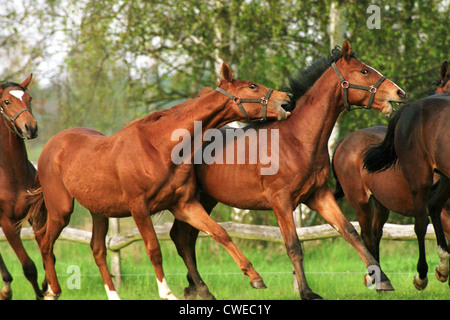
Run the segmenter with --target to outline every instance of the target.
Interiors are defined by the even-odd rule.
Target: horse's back
[[[53,136],[45,145],[41,153],[38,163],[38,170],[40,178],[44,175],[57,175],[61,176],[70,171],[75,175],[80,171],[85,171],[90,169],[89,165],[97,163],[108,156],[105,152],[107,148],[98,152],[94,151],[103,145],[107,139],[103,134],[95,130],[87,128],[71,128],[62,131]],[[87,164],[85,160],[89,160]]]
[[[407,160],[412,156],[416,156],[427,160],[433,168],[436,168],[448,176],[450,173],[450,164],[448,160],[450,157],[450,132],[449,128],[450,118],[450,95],[444,94],[431,96],[417,101],[411,104],[403,113],[400,118],[396,127],[395,144],[397,153]]]
[[[410,215],[412,210],[411,205],[412,201],[410,196],[408,187],[403,177],[399,168],[395,167],[390,168],[383,172],[369,173],[363,169],[363,164],[364,154],[368,148],[381,142],[386,134],[387,128],[383,126],[378,126],[361,129],[354,132],[345,137],[336,149],[335,155],[333,159],[333,163],[338,180],[349,200],[354,205],[364,203],[368,200],[369,195],[373,195],[382,205],[391,210],[401,214]],[[395,197],[391,196],[395,193]]]

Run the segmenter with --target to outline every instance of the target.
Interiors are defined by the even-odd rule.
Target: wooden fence
[[[271,226],[251,225],[232,222],[219,223],[228,233],[232,238],[236,238],[252,240],[259,240],[283,243],[283,239],[279,228]],[[120,250],[134,242],[142,239],[136,227],[135,228],[117,233],[113,231],[114,235],[108,235],[106,241],[107,250],[110,250],[111,262],[111,272],[118,287],[120,287],[121,280],[120,265]],[[306,241],[337,237],[341,236],[338,232],[329,225],[322,225],[298,228],[297,229],[298,236],[301,241]],[[415,240],[416,236],[414,230],[414,225],[400,225],[385,223],[383,231],[383,239],[400,240]],[[91,237],[91,232],[67,227],[62,232],[59,239],[64,240],[81,243],[89,245]],[[169,240],[172,223],[165,223],[154,227],[159,240]],[[34,235],[30,227],[21,229],[21,236],[23,240],[30,240],[34,239]],[[427,230],[426,239],[436,239],[434,232],[433,226],[429,225]],[[0,227],[0,241],[6,241],[4,234]],[[358,222],[351,222],[359,233],[360,229]],[[200,233],[199,237],[206,237],[206,234]]]
[[[283,239],[280,231],[278,227],[257,225],[244,224],[233,222],[224,222],[219,223],[233,239],[234,238],[253,240],[258,240],[283,243]],[[297,228],[297,231],[300,241],[306,241],[337,237],[342,236],[328,224],[323,225]],[[119,251],[133,242],[142,240],[137,228],[123,231],[113,236],[107,236],[106,243],[107,249],[113,251]],[[386,223],[383,230],[383,239],[398,240],[415,240],[416,236],[414,230],[414,225],[399,225]],[[59,239],[86,244],[90,244],[91,232],[68,227],[62,231]],[[172,224],[168,222],[161,225],[157,225],[154,227],[159,240],[170,240],[169,234]],[[21,236],[23,240],[30,240],[34,239],[34,235],[30,227],[21,229]],[[433,226],[430,224],[427,230],[426,239],[435,239]],[[6,241],[5,235],[0,227],[0,241]],[[351,222],[359,233],[360,229],[358,222]],[[199,237],[207,237],[205,233],[200,233]]]

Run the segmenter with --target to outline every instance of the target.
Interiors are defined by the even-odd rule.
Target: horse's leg
[[[327,187],[316,191],[317,192],[305,203],[312,209],[318,211],[321,216],[343,236],[343,238],[353,246],[361,258],[368,269],[369,273],[375,273],[376,279],[377,290],[386,291],[394,290],[388,278],[381,269],[379,264],[370,253],[364,244],[361,238],[351,223],[345,218],[336,202],[333,194],[330,189]],[[365,281],[369,280],[369,276],[365,275]]]
[[[427,272],[428,274],[428,267],[426,259],[425,244],[425,237],[429,221],[428,216],[427,203],[431,188],[433,175],[432,173],[432,169],[425,165],[418,165],[422,162],[414,161],[406,157],[401,157],[410,161],[404,164],[399,164],[403,174],[408,183],[412,195],[414,211],[414,228],[418,242],[419,256],[417,267],[418,274],[414,278],[413,283],[417,290],[424,290],[428,283]],[[414,167],[411,163],[415,163]]]
[[[37,270],[35,265],[27,253],[20,238],[20,230],[17,229],[13,221],[7,218],[4,214],[1,224],[4,232],[7,239],[21,263],[24,274],[27,279],[31,284],[35,292],[37,299],[42,299],[43,296],[38,284],[37,279]]]
[[[109,222],[108,218],[91,212],[92,220],[93,221],[91,243],[90,241],[90,246],[92,250],[95,261],[100,271],[105,287],[106,292],[109,300],[121,300],[117,293],[110,274],[106,260],[107,252],[105,241],[108,230]]]
[[[171,237],[176,246],[178,253],[183,260],[188,270],[187,278],[189,285],[184,291],[185,298],[189,300],[195,300],[197,295],[206,300],[214,300],[215,298],[210,292],[207,286],[203,281],[198,271],[197,266],[195,252],[195,244],[199,231],[186,223],[176,219],[170,232]]]
[[[436,270],[436,276],[439,281],[443,282],[447,281],[449,273],[449,257],[450,259],[449,250],[445,236],[441,219],[441,215],[442,209],[445,204],[449,198],[450,190],[450,180],[442,174],[437,189],[433,192],[428,201],[429,214],[432,220],[437,240],[438,250],[438,254],[440,259],[440,263]]]
[[[55,266],[55,258],[53,252],[54,244],[63,229],[69,222],[71,213],[73,212],[74,200],[68,193],[63,186],[58,185],[58,188],[52,188],[49,190],[59,190],[58,194],[50,192],[50,198],[46,197],[46,193],[44,191],[44,197],[48,215],[46,223],[43,228],[36,232],[35,237],[40,249],[44,264],[45,272],[45,287],[48,287],[44,293],[44,300],[53,300],[58,298],[61,293],[61,288],[58,281]]]
[[[419,253],[419,257],[417,265],[417,269],[418,273],[414,278],[413,282],[416,289],[421,290],[425,289],[428,283],[427,272],[428,274],[428,266],[426,261],[425,246],[425,237],[427,228],[429,221],[428,217],[426,213],[426,197],[422,196],[420,200],[419,199],[420,195],[413,196],[414,202],[414,216],[415,220],[414,227],[418,243]]]
[[[383,227],[388,219],[390,211],[379,202],[379,201],[372,197],[373,209],[372,227],[375,240],[375,251],[372,253],[377,261],[380,262],[379,251],[380,243],[382,238],[383,232]]]
[[[130,203],[130,208],[133,218],[142,237],[147,253],[154,268],[160,297],[165,300],[177,300],[177,297],[172,292],[168,286],[165,278],[162,263],[162,256],[158,239],[157,238],[146,202],[140,199],[137,199]]]
[[[441,222],[443,226],[445,236],[449,244],[450,244],[450,198],[444,205],[443,209],[441,213]]]
[[[13,279],[6,266],[0,253],[0,268],[2,279],[4,284],[2,289],[0,291],[0,300],[11,300],[12,296],[11,283]]]
[[[172,211],[176,218],[189,224],[195,228],[211,236],[219,243],[223,246],[236,262],[245,275],[249,276],[251,284],[253,288],[261,289],[266,287],[260,275],[256,272],[251,263],[234,244],[226,231],[216,222],[210,217],[198,201],[193,199],[189,202],[184,202],[174,207]]]
[[[185,288],[184,293],[186,299],[196,299],[197,293],[202,299],[209,300],[214,300],[215,298],[211,293],[198,272],[196,259],[195,248],[196,242],[198,237],[199,231],[186,223],[176,219],[170,233],[171,237],[177,248],[178,253],[183,259],[188,270],[187,279],[190,287]],[[205,193],[201,192],[199,198],[199,200],[206,212],[210,215],[213,209],[216,205],[217,201]]]
[[[318,300],[323,298],[316,294],[309,288],[304,271],[303,262],[303,254],[301,244],[299,240],[294,221],[293,214],[292,215],[293,209],[292,204],[284,199],[277,198],[272,203],[272,207],[285,243],[287,253],[293,265],[297,282],[299,287],[300,295],[301,299],[308,300]]]
[[[369,195],[364,187],[361,182],[361,187],[354,187],[354,191],[350,193],[347,197],[348,201],[355,210],[357,219],[361,229],[361,237],[364,243],[369,251],[374,257],[378,262],[379,260],[377,253],[376,239],[375,239],[373,227],[373,219]]]

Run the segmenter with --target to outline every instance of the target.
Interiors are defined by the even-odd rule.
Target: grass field
[[[428,262],[430,271],[428,288],[421,292],[417,291],[412,283],[418,256],[416,242],[382,240],[382,266],[396,290],[396,292],[378,293],[365,287],[362,282],[365,267],[352,247],[340,238],[330,240],[314,241],[304,243],[307,278],[311,288],[325,299],[338,300],[450,300],[450,291],[448,283],[442,284],[435,279],[434,270],[439,261],[434,241],[427,241]],[[268,289],[256,290],[251,288],[248,281],[228,254],[211,239],[201,239],[197,245],[199,266],[203,278],[217,299],[244,300],[289,300],[298,299],[298,294],[293,291],[291,263],[282,244],[236,241],[238,246],[252,262],[255,268],[263,277]],[[55,250],[57,271],[63,292],[59,300],[102,300],[107,299],[99,272],[87,245],[76,244],[61,240],[56,242]],[[122,261],[123,283],[119,293],[122,299],[142,300],[147,299],[159,299],[153,268],[147,256],[142,242],[137,242],[122,250]],[[164,267],[168,283],[172,290],[179,298],[183,298],[183,290],[187,283],[185,276],[186,270],[171,241],[161,241]],[[19,262],[7,242],[0,242],[0,251],[14,279],[13,284],[14,300],[35,299],[31,287],[24,277]],[[79,266],[81,273],[81,289],[68,289],[67,282],[72,274],[67,272],[70,265]],[[41,283],[44,274],[38,248],[34,241],[25,241],[26,248],[39,268],[39,278]]]

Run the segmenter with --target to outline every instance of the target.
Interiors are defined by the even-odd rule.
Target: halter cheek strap
[[[378,88],[381,84],[387,77],[383,76],[372,86],[366,86],[351,84],[343,78],[334,61],[331,65],[337,74],[341,82],[341,86],[343,89],[343,97],[344,105],[347,110],[366,109],[370,109],[374,99],[376,93]],[[369,100],[367,105],[362,107],[351,107],[348,102],[348,89],[351,88],[358,89],[370,92]]]
[[[16,123],[15,125],[15,121],[23,112],[27,111],[31,113],[32,114],[31,110],[27,108],[24,108],[18,111],[15,115],[11,117],[7,115],[3,107],[3,106],[0,105],[0,114],[1,114],[6,125],[10,130],[12,132],[16,134],[23,139],[24,139],[23,133],[18,129]],[[6,124],[7,121],[11,124],[12,128]]]
[[[274,89],[269,89],[265,96],[263,98],[257,99],[242,99],[231,94],[219,87],[215,89],[215,90],[225,95],[230,98],[233,102],[237,104],[243,115],[245,119],[248,123],[261,121],[265,121],[267,118],[267,105],[269,101],[270,95],[272,94],[273,90]],[[262,117],[257,119],[250,119],[242,104],[243,103],[261,103],[262,105]]]

